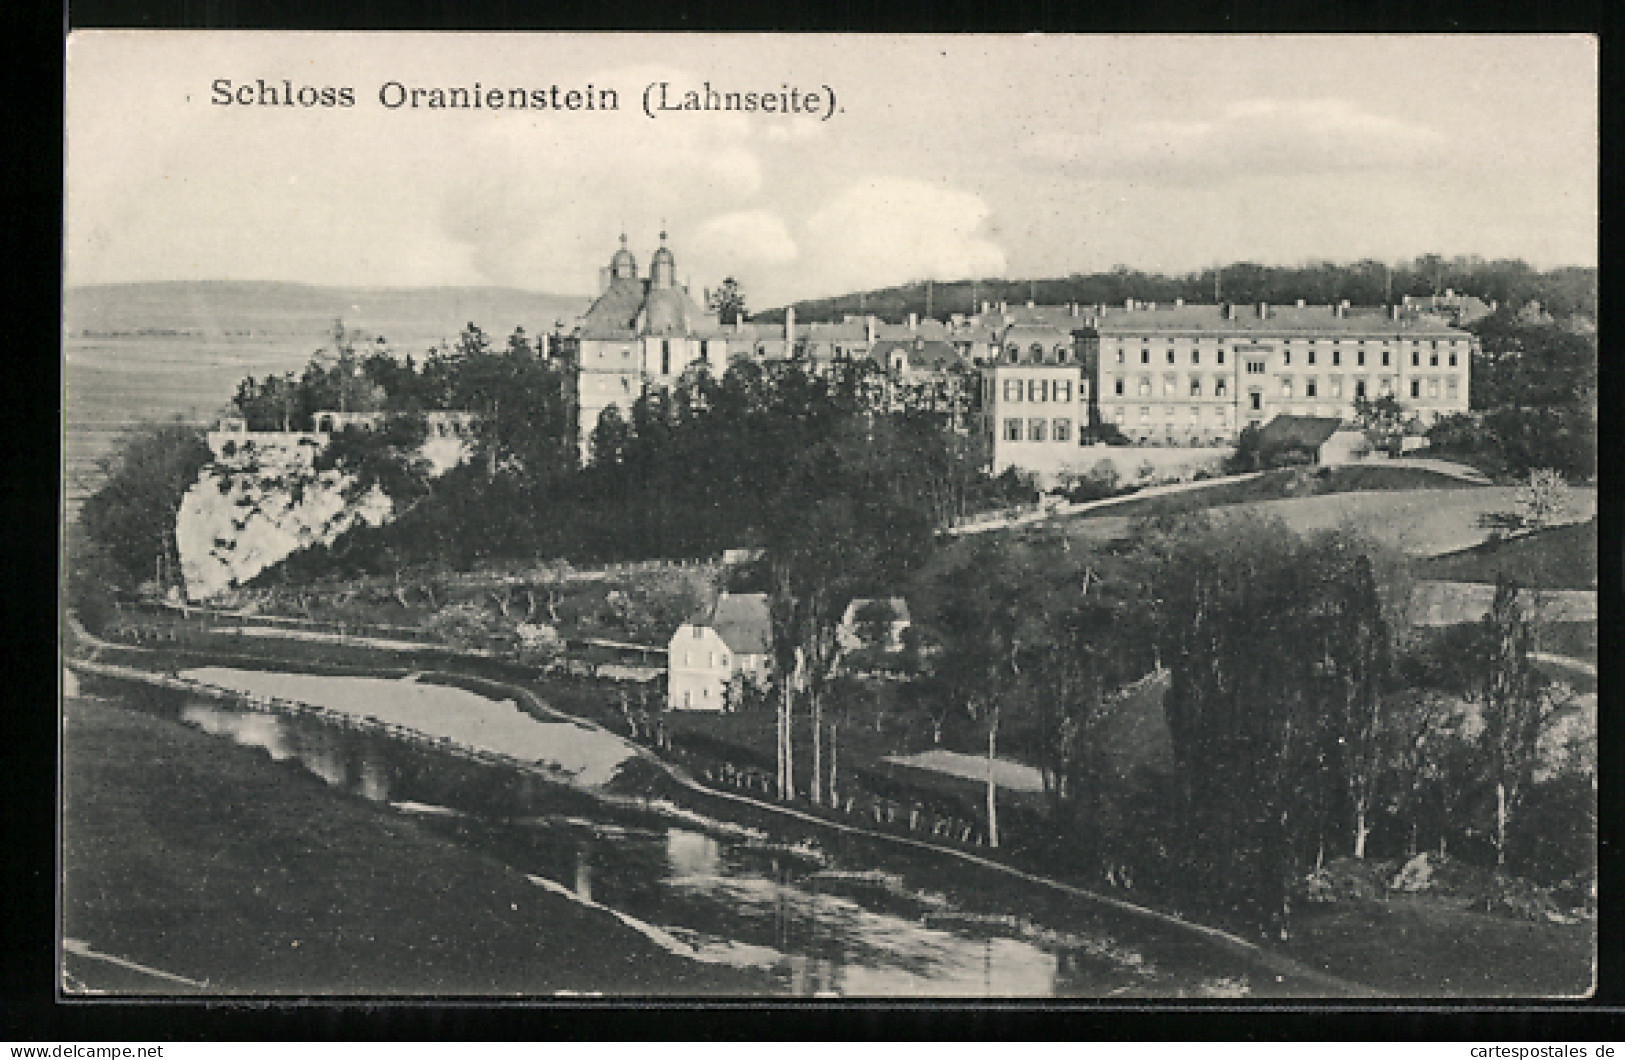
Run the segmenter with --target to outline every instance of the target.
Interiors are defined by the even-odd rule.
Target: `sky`
[[[566,295],[591,295],[623,232],[642,270],[665,228],[679,276],[696,294],[733,276],[753,307],[932,278],[1039,277],[1127,267],[1175,274],[1228,262],[1403,261],[1424,253],[1522,258],[1539,267],[1597,264],[1598,44],[1589,36],[1094,37],[79,32],[68,40],[65,266],[69,284],[170,280],[276,280],[351,286],[501,285]],[[491,89],[614,91],[618,109],[431,109],[429,89]],[[707,85],[719,93],[816,93],[818,114],[643,109],[663,83],[668,106]],[[259,79],[278,92],[287,81],[315,105],[260,105]]]

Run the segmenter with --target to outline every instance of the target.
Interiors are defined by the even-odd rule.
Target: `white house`
[[[771,620],[766,593],[740,594],[721,593],[713,607],[678,627],[668,645],[668,708],[675,710],[724,710],[729,708],[727,688],[734,675],[765,682],[769,678],[771,647]]]

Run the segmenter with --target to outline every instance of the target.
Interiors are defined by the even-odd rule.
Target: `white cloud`
[[[1077,175],[1105,178],[1148,178],[1178,182],[1255,175],[1303,174],[1432,166],[1443,157],[1448,138],[1426,126],[1369,112],[1340,99],[1252,100],[1229,104],[1217,117],[1205,120],[1157,120],[1105,128],[1093,133],[1059,131],[1038,134],[1021,145],[1024,156],[1060,166]]]
[[[806,287],[827,292],[897,284],[919,279],[1003,275],[1008,263],[1003,249],[978,232],[991,213],[978,195],[921,180],[885,176],[850,186],[806,220],[808,238]]]
[[[757,209],[729,213],[713,217],[702,224],[695,234],[694,249],[697,257],[721,262],[734,261],[752,264],[782,265],[795,260],[799,249],[783,220],[773,211]]]

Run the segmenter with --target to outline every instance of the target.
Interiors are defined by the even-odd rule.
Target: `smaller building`
[[[732,709],[730,689],[742,681],[766,682],[770,675],[771,643],[771,617],[766,593],[739,594],[721,593],[714,605],[677,628],[668,645],[668,708],[674,710],[697,710],[720,711]]]
[[[1259,453],[1267,465],[1299,463],[1310,464],[1346,463],[1350,440],[1341,419],[1278,414],[1259,430]]]
[[[837,641],[843,651],[850,652],[862,650],[870,646],[868,640],[870,634],[862,627],[868,622],[872,622],[878,610],[883,609],[886,616],[884,633],[878,647],[881,652],[894,653],[902,650],[904,633],[911,626],[911,616],[906,602],[901,596],[883,599],[855,598],[847,606],[836,632]]]

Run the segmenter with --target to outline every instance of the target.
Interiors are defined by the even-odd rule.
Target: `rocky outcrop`
[[[329,544],[359,521],[376,526],[391,518],[394,503],[375,486],[362,493],[351,475],[337,470],[316,471],[311,464],[318,446],[292,435],[286,445],[252,441],[219,456],[185,495],[176,519],[176,541],[188,598],[201,601],[243,583],[296,551],[317,544]]]

